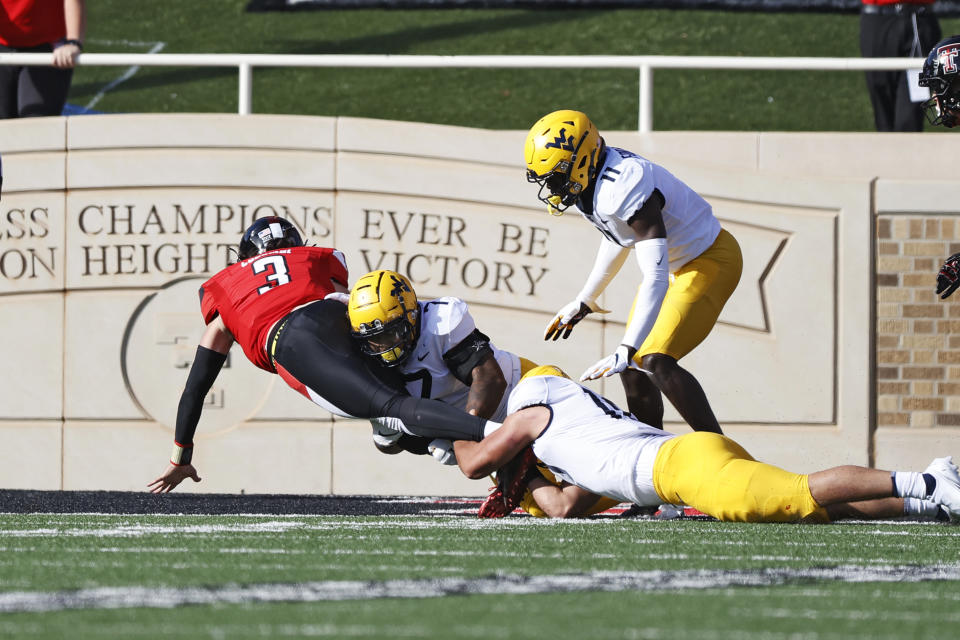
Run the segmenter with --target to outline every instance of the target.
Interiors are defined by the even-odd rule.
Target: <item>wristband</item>
[[[80,51],[83,52],[83,44],[80,40],[76,39],[66,39],[62,41],[62,45],[66,45],[69,44],[77,46]]]
[[[170,463],[175,466],[182,466],[191,464],[193,450],[193,446],[185,447],[176,442],[174,442],[170,460]]]

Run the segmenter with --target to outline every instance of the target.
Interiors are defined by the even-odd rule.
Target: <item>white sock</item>
[[[945,518],[950,519],[940,505],[929,500],[924,500],[908,497],[904,499],[904,515],[941,520]]]
[[[502,424],[491,420],[487,420],[484,425],[484,437],[487,437],[502,426]]]
[[[925,499],[930,497],[936,484],[935,478],[931,474],[916,472],[892,472],[891,476],[893,483],[893,489],[896,497]]]

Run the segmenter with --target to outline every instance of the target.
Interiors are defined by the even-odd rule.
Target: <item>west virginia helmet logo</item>
[[[390,295],[396,298],[404,309],[406,310],[406,301],[403,295],[404,292],[410,292],[411,290],[405,281],[392,274],[390,277],[392,283],[392,287],[390,291]]]
[[[565,127],[559,130],[559,135],[555,137],[553,142],[549,142],[545,144],[545,148],[556,148],[573,152],[577,150],[574,145],[574,140],[573,136],[567,137],[565,133]]]

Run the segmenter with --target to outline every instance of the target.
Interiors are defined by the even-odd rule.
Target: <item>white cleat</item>
[[[929,499],[943,506],[950,514],[952,520],[960,520],[960,472],[957,467],[952,461],[952,455],[947,457],[934,459],[924,472],[933,476],[936,481],[936,485]]]

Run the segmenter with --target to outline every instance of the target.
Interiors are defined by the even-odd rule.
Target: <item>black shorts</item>
[[[31,66],[0,65],[0,118],[34,117],[41,116],[58,116],[62,114],[70,88],[73,72],[73,68],[59,69],[49,65]],[[52,45],[46,44],[33,47],[25,47],[17,48],[0,45],[0,52],[27,52],[44,53],[53,51]]]

